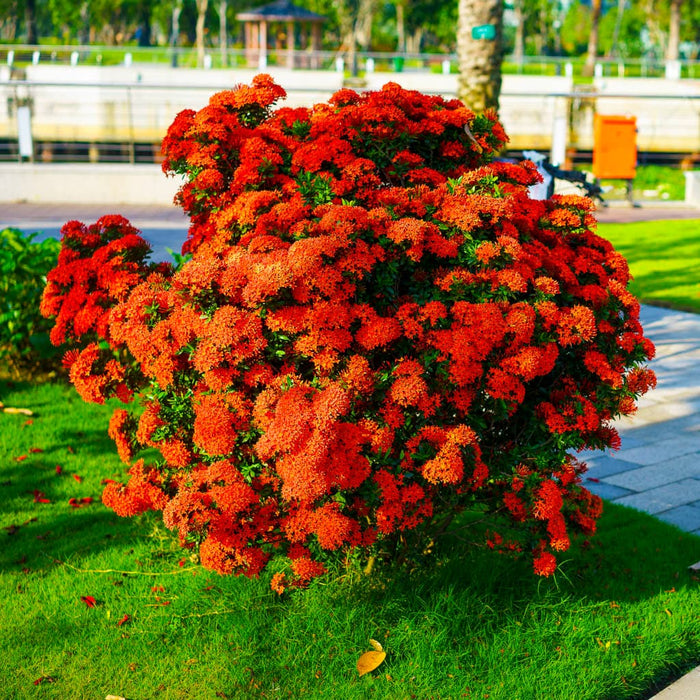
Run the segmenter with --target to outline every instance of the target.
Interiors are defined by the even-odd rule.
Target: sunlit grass
[[[619,224],[600,224],[599,233],[612,242],[615,247],[628,261],[633,278],[630,289],[642,302],[666,306],[700,313],[700,220],[686,220],[646,222]]]
[[[57,385],[0,385],[0,398],[6,405],[32,409],[34,416],[0,414],[0,540],[0,655],[0,696],[10,698],[103,698],[110,693],[135,700],[157,698],[432,698],[563,699],[640,698],[700,661],[700,591],[687,566],[700,559],[700,540],[643,514],[608,505],[598,535],[586,546],[579,542],[553,579],[535,579],[526,562],[514,562],[453,538],[430,567],[413,571],[377,568],[369,578],[353,568],[337,571],[302,594],[283,600],[269,590],[268,580],[227,579],[205,571],[180,547],[154,514],[122,520],[100,504],[101,478],[117,476],[123,470],[105,433],[110,408],[84,404],[70,389]],[[389,652],[384,665],[360,679],[354,666],[373,637]],[[96,502],[79,509],[69,508],[68,499],[93,496]],[[94,596],[97,606],[88,608],[80,596]],[[51,503],[34,502],[36,490]]]

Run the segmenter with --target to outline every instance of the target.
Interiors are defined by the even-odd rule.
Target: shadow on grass
[[[99,493],[92,494],[93,502],[78,508],[71,507],[66,487],[76,489],[75,498],[83,498],[85,491],[67,477],[53,477],[54,488],[51,483],[51,477],[44,476],[33,464],[30,469],[19,466],[3,469],[0,484],[0,499],[6,504],[14,505],[11,515],[8,508],[2,518],[2,528],[0,532],[0,569],[7,571],[48,570],[65,560],[79,556],[96,554],[117,544],[121,546],[139,536],[137,521],[120,518],[101,504]],[[50,503],[34,502],[34,491],[39,491]]]

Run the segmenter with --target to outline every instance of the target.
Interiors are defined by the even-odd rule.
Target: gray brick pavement
[[[640,401],[638,412],[633,416],[619,420],[616,425],[622,437],[622,449],[613,453],[596,452],[581,456],[589,463],[587,488],[608,500],[647,512],[688,532],[700,535],[700,315],[652,307],[643,306],[641,315],[645,333],[657,346],[656,358],[649,364],[657,374],[658,386]]]

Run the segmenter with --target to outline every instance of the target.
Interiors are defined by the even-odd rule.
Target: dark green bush
[[[35,241],[36,233],[26,235],[17,229],[8,228],[0,231],[0,369],[15,375],[28,372],[49,372],[59,367],[62,349],[54,347],[49,340],[50,322],[42,317],[39,310],[43,289],[46,283],[46,274],[56,265],[60,244],[56,239],[49,239],[39,242]]]

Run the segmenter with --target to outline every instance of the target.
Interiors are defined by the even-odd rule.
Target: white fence
[[[0,99],[7,108],[0,110],[0,140],[7,144],[3,159],[18,159],[18,107],[29,107],[35,160],[56,160],[58,145],[87,144],[89,159],[100,162],[111,159],[135,161],[139,148],[147,150],[145,158],[151,161],[174,116],[184,108],[200,109],[214,92],[252,81],[255,69],[201,70],[152,66],[71,66],[40,64],[27,66],[25,80],[10,79],[9,69],[0,67]],[[657,79],[597,78],[592,85],[575,88],[571,77],[549,76],[504,75],[499,111],[514,150],[529,148],[549,150],[556,125],[563,126],[568,147],[589,151],[593,145],[593,113],[632,115],[637,117],[639,151],[692,154],[700,152],[700,81]],[[287,106],[300,106],[326,100],[344,84],[341,71],[303,71],[271,67],[268,72],[288,91]],[[457,89],[457,75],[410,71],[391,74],[376,72],[364,76],[366,89],[377,89],[390,79],[408,88],[454,97]],[[107,155],[109,144],[118,144],[118,148]]]

